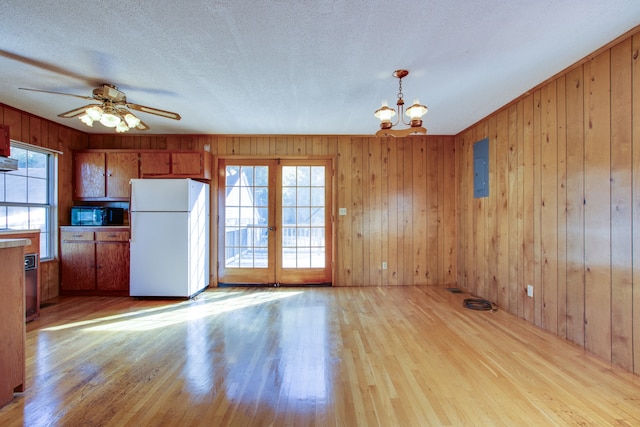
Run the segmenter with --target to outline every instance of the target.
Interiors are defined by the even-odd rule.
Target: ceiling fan
[[[78,116],[80,120],[92,128],[94,120],[98,122],[107,127],[115,128],[117,132],[125,132],[133,128],[144,131],[150,128],[129,110],[134,110],[176,120],[180,120],[181,116],[176,113],[127,102],[125,93],[119,90],[115,85],[103,83],[93,90],[93,96],[85,96],[66,93],[42,90],[26,88],[18,88],[24,90],[70,96],[100,102],[97,104],[89,104],[57,115],[63,118],[70,118]]]

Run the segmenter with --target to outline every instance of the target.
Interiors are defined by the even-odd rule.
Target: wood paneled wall
[[[58,195],[58,222],[64,224],[69,224],[69,208],[73,205],[72,196],[72,161],[71,150],[87,148],[88,138],[86,134],[16,109],[0,103],[0,123],[10,127],[10,139],[64,153],[59,156],[58,171],[59,182]],[[57,297],[59,293],[59,260],[55,260],[40,263],[41,285],[41,300],[45,301]]]
[[[456,283],[455,220],[455,157],[453,137],[415,136],[402,139],[346,136],[226,136],[206,135],[192,136],[170,135],[141,136],[131,135],[91,135],[89,148],[110,148],[210,150],[214,155],[235,156],[330,156],[334,158],[335,245],[334,286],[418,285],[451,284]],[[337,216],[338,206],[347,208],[348,216]],[[212,247],[212,259],[216,259],[217,248]],[[387,261],[388,269],[382,270],[382,261]]]
[[[496,302],[504,309],[569,340],[619,366],[640,374],[640,200],[640,32],[606,47],[456,136],[458,214],[457,221],[458,285]],[[490,139],[490,194],[488,198],[473,199],[473,143],[485,137]],[[534,285],[534,298],[526,297],[527,284]]]
[[[640,374],[640,232],[640,81],[640,32],[636,32],[599,51],[456,136],[414,136],[402,139],[344,136],[107,135],[88,135],[0,104],[0,122],[10,126],[13,139],[69,153],[72,149],[105,148],[210,150],[216,156],[330,156],[334,158],[335,236],[335,286],[355,286],[455,284],[496,302],[503,308],[624,368]],[[490,194],[488,198],[473,199],[473,143],[485,137],[490,139]],[[71,156],[63,154],[60,158],[60,223],[66,223],[71,200]],[[43,300],[57,295],[58,263],[43,264]],[[534,285],[534,297],[526,297],[526,286]],[[338,207],[347,207],[348,216],[337,216]],[[380,268],[383,261],[388,262],[388,270]]]

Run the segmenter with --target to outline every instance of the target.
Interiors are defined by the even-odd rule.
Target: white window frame
[[[58,203],[58,156],[59,152],[45,148],[17,141],[10,140],[10,144],[11,148],[17,148],[48,155],[47,196],[47,204],[4,202],[5,195],[0,195],[0,206],[39,207],[45,207],[47,211],[47,217],[46,221],[48,230],[41,230],[40,241],[41,239],[41,261],[53,260],[57,257],[58,217],[57,213]],[[42,252],[43,246],[47,252]],[[1,228],[5,224],[0,224]],[[28,229],[33,229],[33,227],[28,227]],[[17,230],[19,228],[11,228]]]

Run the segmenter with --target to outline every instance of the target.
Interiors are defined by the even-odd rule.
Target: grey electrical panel
[[[489,197],[489,138],[485,138],[473,144],[474,172],[474,198]]]

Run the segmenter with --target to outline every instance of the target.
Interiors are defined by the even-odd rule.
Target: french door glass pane
[[[225,231],[225,268],[266,268],[268,261],[267,251],[268,245],[268,166],[226,166]]]
[[[325,263],[325,170],[325,166],[283,166],[282,174],[282,268],[325,268]]]
[[[325,167],[323,166],[313,166],[315,167],[311,167],[311,185],[317,187],[324,187],[325,179]]]

